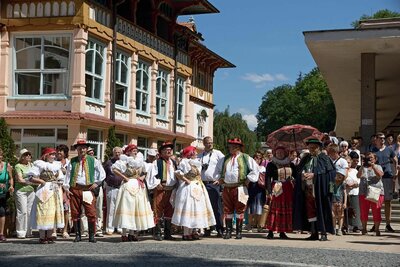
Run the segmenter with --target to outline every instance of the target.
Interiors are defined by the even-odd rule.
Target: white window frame
[[[139,136],[137,140],[138,151],[140,151],[144,156],[144,160],[146,160],[147,156],[147,151],[149,150],[148,145],[149,141],[147,137]],[[144,147],[141,143],[140,145],[139,139],[143,139],[144,143]]]
[[[105,55],[106,45],[102,42],[93,38],[89,38],[85,49],[85,85],[86,83],[86,76],[91,76],[92,89],[91,96],[86,96],[86,98],[96,102],[103,102],[104,100],[104,90],[105,70],[105,66],[106,60]],[[86,70],[87,53],[92,50],[94,52],[92,55],[93,59],[91,69],[92,67],[92,71],[90,71]],[[102,59],[101,68],[101,74],[96,74],[95,69],[97,64],[96,63],[96,53],[99,54]],[[99,96],[99,98],[94,97],[95,83],[95,79],[99,79],[101,82]],[[90,44],[94,44],[94,48],[89,48]],[[99,46],[101,51],[97,51],[97,46]],[[86,89],[87,91],[88,87],[86,84]]]
[[[117,104],[116,102],[116,107],[119,108],[127,110],[129,109],[128,103],[129,97],[130,75],[130,64],[131,60],[129,56],[125,53],[121,51],[117,51],[116,66],[116,86],[120,86],[125,88],[124,91],[123,101],[123,105]],[[126,78],[126,82],[122,81],[121,78],[122,77],[121,72],[122,68],[120,68],[124,65],[125,65],[127,73]],[[117,93],[117,88],[115,94],[116,95]]]
[[[185,111],[184,112],[185,104],[185,82],[183,78],[179,77],[178,77],[176,85],[177,85],[176,91],[177,97],[176,109],[177,115],[176,117],[177,123],[184,125],[184,121]],[[179,98],[183,99],[180,102]],[[181,111],[181,115],[180,116],[179,111]]]
[[[90,129],[87,129],[87,141],[94,150],[96,154],[94,156],[98,159],[102,161],[103,159],[104,151],[104,147],[105,143],[103,137],[103,131],[99,129],[92,128],[88,128]],[[99,140],[93,140],[89,139],[89,131],[93,131],[97,132],[97,139]]]
[[[139,78],[140,79],[139,83],[139,87],[136,86],[136,105],[137,113],[142,115],[146,115],[149,116],[150,114],[149,108],[151,97],[151,69],[150,64],[149,64],[142,60],[139,60],[138,65],[136,71],[136,85]],[[143,79],[143,74],[147,74],[148,77],[147,82],[147,91],[142,89],[144,88]],[[143,99],[143,95],[147,95],[147,99],[146,106],[145,110],[142,109],[143,104],[142,103]]]
[[[18,140],[14,140],[17,149],[16,153],[27,144],[54,144],[54,148],[55,147],[61,144],[66,144],[67,140],[56,139],[58,138],[58,131],[61,130],[67,130],[67,135],[68,133],[68,128],[64,126],[27,126],[25,127],[10,127],[10,135],[13,130],[19,130],[20,132],[20,139]],[[54,135],[52,136],[39,136],[29,137],[24,134],[25,130],[29,130],[31,129],[35,129],[39,130],[43,129],[49,129],[54,130]],[[37,155],[34,155],[34,158],[38,157],[39,159],[40,155],[40,151],[37,151]],[[68,135],[67,138],[68,140]]]
[[[13,95],[20,98],[32,96],[42,98],[66,97],[69,93],[69,88],[71,68],[72,56],[72,34],[64,33],[35,34],[20,34],[18,33],[13,36],[12,42],[13,40]],[[45,52],[44,47],[44,37],[50,37],[69,38],[69,48],[68,53],[69,55],[67,69],[45,69],[44,64],[44,56]],[[17,69],[17,53],[16,48],[17,40],[23,38],[41,38],[40,61],[40,69]],[[17,77],[18,73],[25,73],[40,74],[40,83],[39,94],[19,94]],[[43,76],[46,74],[64,74],[65,78],[63,84],[63,88],[61,93],[53,94],[45,94],[43,91],[45,82]],[[59,49],[63,48],[57,47]]]
[[[167,120],[168,111],[168,107],[169,101],[168,102],[169,88],[169,72],[166,71],[162,69],[159,69],[157,74],[156,91],[156,111],[157,117],[158,119]],[[163,87],[162,86],[162,81],[165,81],[166,86],[165,91],[165,97],[162,96],[162,91]],[[165,114],[161,114],[162,107],[161,103],[164,101],[165,110]]]

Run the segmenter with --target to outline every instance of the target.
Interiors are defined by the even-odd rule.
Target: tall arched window
[[[117,52],[116,67],[116,83],[115,100],[115,104],[120,106],[124,108],[128,108],[128,99],[129,77],[129,57],[123,53],[121,52]]]
[[[184,106],[185,96],[185,92],[184,88],[185,84],[184,80],[182,78],[178,77],[177,84],[177,91],[176,89],[177,95],[177,103],[176,107],[177,117],[177,122],[183,124],[184,124]]]
[[[145,114],[149,114],[150,86],[150,68],[149,64],[146,63],[142,61],[139,61],[136,73],[136,108],[139,113]]]
[[[157,117],[158,117],[162,119],[167,119],[168,105],[168,92],[169,76],[167,72],[163,70],[159,70],[158,72],[156,86],[156,111]]]
[[[86,96],[95,100],[102,101],[103,99],[103,93],[104,69],[104,57],[105,45],[97,41],[89,39],[86,48],[85,80],[86,88]]]

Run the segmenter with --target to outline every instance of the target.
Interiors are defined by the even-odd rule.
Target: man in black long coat
[[[300,162],[297,169],[295,186],[293,222],[293,229],[300,230],[311,231],[311,236],[306,240],[319,240],[318,232],[321,232],[321,241],[327,241],[327,233],[334,233],[334,229],[332,221],[332,199],[333,185],[335,181],[336,170],[332,162],[328,156],[321,152],[322,143],[319,139],[311,138],[305,141],[310,153],[305,155]]]

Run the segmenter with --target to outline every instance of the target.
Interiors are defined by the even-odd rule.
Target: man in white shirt
[[[87,151],[89,144],[82,140],[79,140],[74,146],[78,152],[78,156],[71,159],[66,175],[65,187],[69,188],[69,194],[71,198],[71,215],[76,233],[75,242],[81,241],[81,233],[80,216],[82,212],[82,206],[84,207],[85,213],[88,220],[89,236],[89,242],[95,243],[96,241],[94,237],[96,228],[96,198],[94,195],[93,190],[97,188],[101,184],[105,177],[105,172],[100,162],[91,156],[87,155]]]
[[[216,220],[216,225],[217,237],[222,237],[223,233],[223,227],[222,214],[223,216],[222,204],[220,194],[220,186],[219,181],[220,173],[216,173],[216,169],[218,162],[224,158],[223,152],[213,148],[213,142],[211,137],[208,136],[203,139],[204,151],[197,156],[202,165],[201,177],[204,184],[207,190],[213,210],[214,216]],[[206,229],[204,235],[205,236],[210,236],[210,230]]]
[[[171,234],[171,221],[173,213],[173,208],[170,202],[172,191],[175,187],[177,181],[175,176],[175,172],[177,167],[176,162],[172,160],[174,145],[170,142],[164,142],[159,149],[160,156],[155,163],[157,167],[157,171],[154,176],[146,180],[150,189],[154,188],[153,209],[155,217],[155,223],[156,225],[154,238],[159,241],[164,240],[172,240],[174,239]],[[161,235],[161,225],[160,220],[163,216],[164,220],[164,239]]]
[[[241,152],[243,145],[242,141],[238,138],[228,140],[229,155],[225,156],[224,159],[219,161],[217,171],[221,174],[220,183],[225,185],[224,186],[222,197],[223,199],[226,230],[224,237],[224,239],[230,239],[232,234],[233,222],[232,222],[234,213],[236,212],[236,239],[242,239],[242,226],[248,198],[247,186],[249,182],[257,182],[259,175],[258,166],[254,159],[248,155]]]

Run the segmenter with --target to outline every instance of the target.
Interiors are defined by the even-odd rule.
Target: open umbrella
[[[321,139],[322,134],[319,130],[314,127],[307,125],[295,124],[293,125],[284,126],[268,135],[267,141],[267,145],[273,148],[279,145],[284,147],[289,150],[295,150],[297,151],[306,147],[304,140],[313,137]]]

